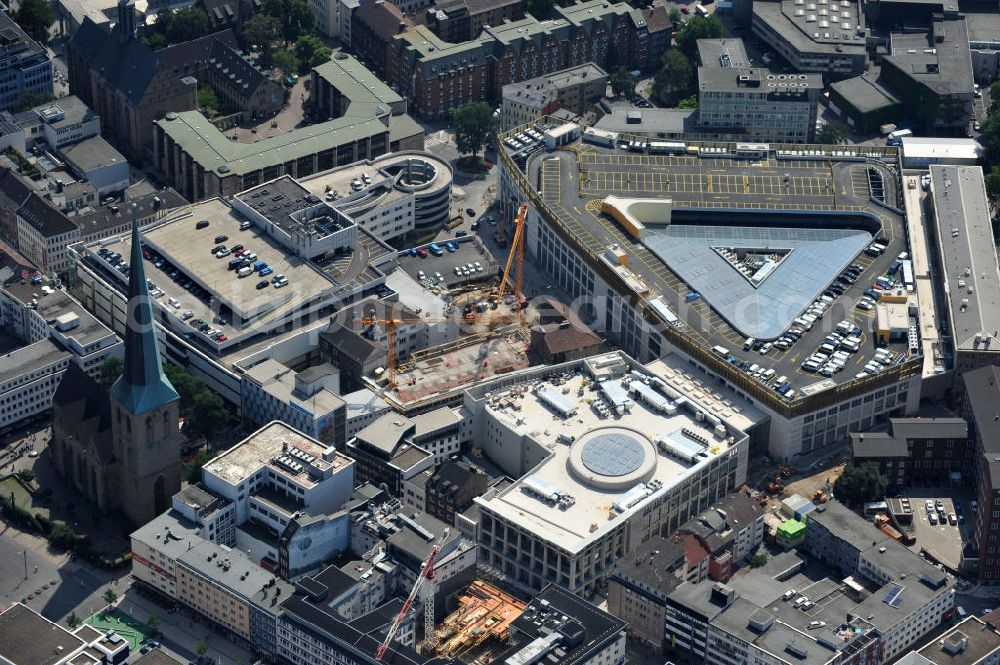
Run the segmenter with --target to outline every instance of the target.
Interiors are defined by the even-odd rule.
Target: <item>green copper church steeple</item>
[[[180,397],[163,372],[159,354],[155,327],[153,323],[153,312],[145,274],[138,221],[133,217],[131,241],[131,250],[128,298],[126,305],[126,327],[124,337],[124,372],[111,387],[111,396],[132,414],[137,415],[151,410]]]

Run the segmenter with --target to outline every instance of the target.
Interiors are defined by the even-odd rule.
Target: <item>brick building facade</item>
[[[623,3],[608,4],[600,0],[589,0],[567,7],[556,7],[557,18],[541,22],[531,17],[484,28],[479,39],[458,43],[445,41],[425,25],[414,26],[394,36],[388,47],[383,79],[411,101],[411,112],[426,120],[443,119],[454,108],[470,102],[484,100],[499,101],[503,86],[592,62],[610,71],[622,65],[630,69],[645,69],[657,63],[650,61],[649,34],[643,13]]]

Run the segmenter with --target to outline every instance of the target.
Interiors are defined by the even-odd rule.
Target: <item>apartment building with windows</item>
[[[321,442],[342,447],[346,442],[346,404],[339,394],[339,370],[326,362],[297,372],[274,360],[267,359],[246,371],[242,378],[242,414],[244,418],[259,425],[274,421],[280,421]]]
[[[969,482],[976,477],[975,444],[970,441],[968,423],[963,418],[891,418],[888,431],[851,433],[851,456],[855,463],[875,462],[890,485],[897,487],[919,485],[945,485],[958,486]]]
[[[608,82],[608,74],[593,62],[565,69],[543,76],[505,85],[501,91],[500,118],[500,131],[507,131],[536,121],[560,108],[564,108],[577,115],[583,115],[606,94]]]
[[[987,583],[1000,579],[1000,415],[997,408],[1000,398],[1000,369],[995,364],[965,373],[962,377],[963,395],[963,414],[969,425],[970,443],[974,448],[974,456],[976,468],[975,492],[977,506],[970,516],[974,526],[971,541],[973,554],[964,562],[966,566],[977,573],[979,579]]]
[[[705,133],[737,136],[742,140],[767,142],[804,143],[812,142],[816,120],[818,99],[823,87],[822,76],[814,74],[785,74],[773,73],[766,69],[705,66],[698,68],[698,129]]]
[[[0,360],[0,430],[18,423],[36,418],[48,412],[52,406],[52,399],[73,358],[72,354],[48,339],[43,339],[5,354]]]
[[[33,96],[50,97],[53,93],[53,70],[52,63],[45,48],[25,33],[23,29],[4,11],[0,11],[0,31],[4,35],[0,45],[0,110],[7,110],[22,104]]]

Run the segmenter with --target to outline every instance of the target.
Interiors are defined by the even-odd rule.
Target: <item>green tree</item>
[[[451,121],[455,131],[455,138],[458,151],[463,154],[475,155],[487,145],[491,138],[495,136],[497,129],[497,124],[493,114],[493,110],[486,102],[474,102],[454,109],[451,114]]]
[[[635,95],[636,81],[628,70],[624,66],[620,66],[610,75],[610,85],[615,96],[624,96],[629,100]]]
[[[990,106],[987,110],[988,113],[993,113],[998,108],[1000,108],[1000,81],[995,81],[988,89],[988,94],[990,102]]]
[[[991,201],[1000,201],[1000,166],[993,166],[986,176],[985,183],[988,196]]]
[[[763,566],[767,563],[768,559],[767,554],[762,553],[756,554],[751,558],[750,562],[751,568],[758,568]]]
[[[22,469],[17,472],[17,476],[25,483],[29,483],[35,480],[36,475],[34,470],[30,469]]]
[[[725,36],[725,28],[721,21],[713,14],[707,17],[698,15],[690,18],[681,26],[675,39],[676,44],[686,56],[693,60],[697,57],[697,39],[716,39]]]
[[[332,54],[332,50],[326,46],[316,37],[312,35],[304,35],[299,37],[295,44],[295,53],[299,60],[303,70],[307,70],[311,68],[322,64],[330,60]]]
[[[192,438],[203,437],[209,440],[223,430],[229,418],[229,413],[222,398],[214,392],[204,388],[194,398],[192,405],[187,414],[185,424],[185,434]]]
[[[987,117],[986,121],[982,123],[979,141],[984,148],[983,155],[983,160],[987,166],[996,166],[1000,165],[1000,107],[990,113]]]
[[[664,55],[661,62],[661,68],[654,77],[653,86],[653,94],[662,101],[666,102],[672,94],[687,90],[691,85],[694,74],[694,69],[686,56],[676,48],[671,48]]]
[[[208,109],[219,110],[220,105],[217,97],[212,87],[206,84],[202,84],[197,91],[197,103],[199,108],[204,109]]]
[[[196,652],[201,656],[205,655],[209,649],[209,645],[204,640],[200,640],[195,647]]]
[[[675,28],[679,27],[683,20],[683,15],[678,8],[675,6],[669,10],[668,14],[668,18],[671,23]]]
[[[74,630],[80,626],[82,622],[74,610],[67,618],[67,624],[71,630]]]
[[[192,5],[176,11],[165,34],[167,41],[171,44],[177,44],[207,35],[210,30],[210,24],[208,16],[204,9],[198,5]]]
[[[306,0],[266,0],[264,4],[264,14],[275,18],[280,22],[282,36],[286,44],[294,42],[301,36],[312,34],[316,28],[316,20],[314,12]]]
[[[49,29],[55,20],[55,14],[48,0],[21,0],[19,7],[13,17],[17,24],[28,34],[36,40],[43,42],[47,41]]]
[[[112,605],[116,602],[118,598],[117,594],[111,587],[107,588],[102,597],[105,602],[108,606]]]
[[[147,625],[154,634],[158,633],[161,624],[159,619],[155,614],[150,614],[147,620]]]
[[[698,97],[696,93],[679,101],[678,108],[685,109],[696,109],[698,105]]]
[[[11,110],[14,112],[23,112],[55,100],[55,96],[50,93],[43,92],[23,91],[20,96],[20,100]]]
[[[834,495],[843,502],[856,505],[876,500],[884,496],[886,488],[886,480],[881,474],[877,463],[869,462],[859,465],[849,464],[834,485]]]
[[[211,454],[207,449],[201,448],[194,458],[186,465],[187,469],[187,479],[190,484],[196,484],[202,480],[202,475],[201,471],[205,463],[211,459]]]
[[[122,375],[124,367],[123,361],[120,357],[112,356],[104,361],[99,367],[98,381],[103,388],[108,388]]]
[[[189,409],[194,400],[195,395],[205,388],[203,382],[184,369],[171,363],[164,364],[164,371],[169,381],[177,391],[180,397],[180,402],[181,412],[184,413]]]
[[[288,50],[280,50],[273,53],[272,58],[272,64],[287,75],[297,74],[299,70],[300,64],[299,60],[294,51]]]
[[[161,33],[154,30],[149,31],[144,31],[141,38],[144,43],[153,51],[159,50],[169,45],[165,36]]]
[[[271,64],[271,55],[274,45],[282,37],[282,25],[280,21],[273,17],[259,12],[242,26],[242,33],[245,46],[256,46],[261,49],[263,64],[267,65]]]
[[[832,124],[827,123],[822,125],[815,133],[815,143],[825,145],[836,145],[847,142],[843,131],[837,126]]]

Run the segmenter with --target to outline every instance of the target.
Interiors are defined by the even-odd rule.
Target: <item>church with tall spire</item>
[[[67,372],[53,399],[53,432],[52,453],[55,466],[71,484],[104,511],[119,509],[136,525],[142,525],[169,508],[172,495],[180,490],[182,472],[179,427],[179,395],[166,377],[161,364],[152,308],[144,268],[138,224],[133,221],[126,324],[125,328],[123,372],[107,392],[82,371]]]

